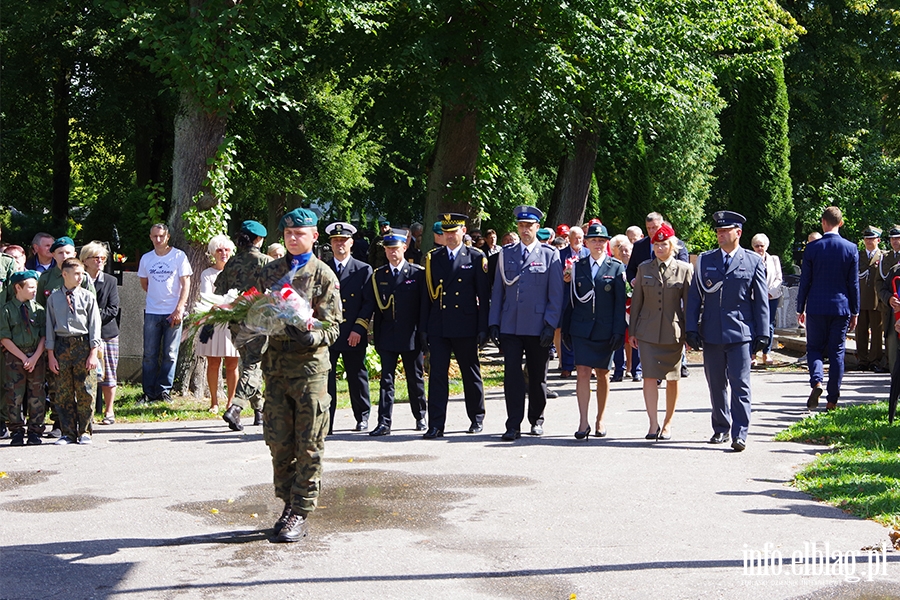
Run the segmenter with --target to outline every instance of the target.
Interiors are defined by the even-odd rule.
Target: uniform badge
[[[706,280],[706,285],[707,287],[711,287],[712,285],[712,281],[709,279]]]
[[[604,287],[604,291],[608,292],[611,291],[612,287],[610,284],[608,284]]]
[[[482,257],[482,263],[483,271],[488,274],[488,261],[486,257]]]

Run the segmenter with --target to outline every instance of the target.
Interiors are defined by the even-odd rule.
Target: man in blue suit
[[[751,392],[750,385],[751,355],[763,349],[768,342],[769,309],[765,265],[758,254],[738,246],[745,218],[736,212],[720,210],[713,215],[719,248],[701,254],[696,263],[686,311],[686,342],[695,349],[703,348],[704,369],[709,388],[712,408],[711,420],[714,433],[708,443],[719,444],[727,442],[730,434],[733,450],[741,453],[746,447],[751,410]]]
[[[561,317],[564,284],[559,252],[553,247],[539,241],[536,236],[543,213],[535,207],[521,205],[514,210],[520,242],[502,247],[491,295],[489,322],[489,332],[494,343],[504,351],[504,390],[508,417],[503,440],[512,441],[519,437],[521,424],[525,416],[525,398],[526,386],[522,366],[523,351],[528,372],[529,421],[532,435],[542,435],[543,412],[546,405],[547,391],[546,381],[550,346]]]
[[[860,308],[858,269],[859,252],[856,246],[839,236],[839,229],[843,224],[842,213],[839,208],[832,206],[825,209],[821,218],[823,237],[807,245],[803,258],[797,301],[798,320],[802,325],[805,321],[807,332],[807,353],[809,365],[811,392],[806,404],[809,410],[814,410],[823,391],[823,356],[826,351],[829,357],[829,377],[827,386],[826,411],[836,408],[839,397],[844,368],[845,338],[848,331],[855,328]]]

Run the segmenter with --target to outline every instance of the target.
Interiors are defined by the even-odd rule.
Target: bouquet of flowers
[[[224,325],[239,323],[253,336],[260,335],[280,335],[288,325],[309,331],[331,327],[331,323],[320,321],[313,317],[313,310],[308,301],[287,282],[280,287],[264,293],[259,292],[255,287],[241,294],[231,289],[226,295],[202,294],[193,314],[187,318],[188,328],[191,335],[207,326]]]

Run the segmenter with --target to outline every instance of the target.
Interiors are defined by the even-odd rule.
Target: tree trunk
[[[200,201],[203,205],[214,205],[217,199],[209,197],[203,187],[209,168],[210,159],[214,158],[226,134],[227,116],[206,113],[196,104],[188,93],[183,93],[175,122],[175,139],[173,157],[172,201],[169,224],[172,246],[185,250],[194,273],[191,279],[191,290],[188,302],[188,309],[193,306],[199,294],[199,274],[211,264],[206,252],[208,240],[189,243],[185,237],[183,214],[194,205],[193,199],[200,192],[205,192]],[[180,352],[176,376],[179,393],[198,392],[202,395],[205,389],[205,359],[198,359],[190,352]]]
[[[457,212],[470,216],[469,228],[478,225],[478,211],[471,205],[471,187],[474,183],[475,169],[480,150],[480,144],[477,126],[477,111],[467,108],[464,104],[456,104],[445,104],[442,110],[441,123],[430,170],[428,175],[425,214],[426,231],[438,219],[438,215],[444,212]],[[433,237],[426,234],[423,238],[423,250],[428,251],[433,245]]]
[[[70,68],[58,62],[53,87],[53,112],[52,121],[53,135],[52,158],[52,190],[51,213],[53,227],[58,236],[66,235],[68,226],[69,196],[71,169],[69,150],[70,117],[69,112],[70,86]]]
[[[558,224],[581,225],[584,221],[586,207],[590,191],[591,180],[596,162],[599,139],[599,134],[583,130],[575,139],[573,155],[564,156],[561,160],[546,222],[550,227]]]

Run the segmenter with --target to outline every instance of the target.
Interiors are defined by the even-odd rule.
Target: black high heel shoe
[[[645,437],[646,440],[656,440],[660,434],[662,428],[658,426],[657,431],[654,433],[648,433]]]
[[[591,431],[591,427],[589,426],[583,431],[576,431],[574,435],[576,439],[583,440],[581,439],[585,439],[590,436]]]

